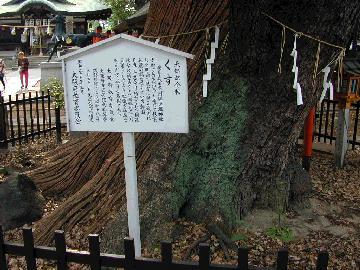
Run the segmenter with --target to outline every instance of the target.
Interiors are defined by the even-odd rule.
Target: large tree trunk
[[[209,87],[209,98],[201,98],[202,63],[205,51],[205,31],[171,38],[161,39],[161,43],[196,55],[195,61],[189,61],[189,101],[191,112],[191,131],[189,135],[142,135],[137,137],[137,148],[142,236],[150,240],[157,240],[170,232],[166,227],[173,219],[179,216],[210,224],[219,223],[230,229],[255,205],[274,208],[274,197],[280,186],[286,185],[284,192],[288,191],[291,178],[287,168],[298,160],[294,156],[297,139],[309,108],[314,106],[320,95],[322,77],[318,76],[313,86],[312,77],[318,43],[303,37],[298,42],[300,82],[303,88],[304,106],[296,106],[296,96],[291,87],[293,80],[291,71],[292,61],[290,54],[293,42],[293,34],[287,32],[282,62],[283,72],[278,75],[277,70],[280,54],[281,27],[260,13],[265,11],[281,21],[298,30],[342,46],[347,44],[360,9],[360,3],[353,1],[280,1],[276,0],[240,1],[229,1],[153,0],[144,35],[158,36],[191,31],[222,23],[221,32],[222,49],[218,50],[213,80]],[[126,210],[124,189],[121,142],[120,134],[96,134],[64,146],[59,150],[55,159],[46,166],[31,173],[34,180],[45,193],[55,192],[71,196],[62,206],[39,225],[39,242],[44,243],[51,241],[53,230],[62,227],[68,230],[75,224],[82,222],[94,232],[100,231],[109,218],[110,214],[118,213],[117,218],[105,229],[103,237],[109,251],[118,250],[121,238],[126,235]],[[339,50],[322,45],[319,68],[323,68]],[[223,39],[229,31],[228,48]]]
[[[293,59],[290,55],[293,47],[294,33],[286,30],[286,42],[283,53],[281,74],[276,71],[280,57],[281,26],[263,15],[262,12],[266,12],[292,28],[336,45],[344,47],[349,43],[353,28],[357,21],[360,3],[352,1],[309,1],[232,1],[230,21],[231,71],[232,77],[242,76],[248,85],[245,100],[248,117],[246,122],[242,140],[245,144],[241,148],[245,160],[240,176],[237,180],[237,204],[240,216],[248,211],[254,203],[264,206],[272,205],[274,201],[274,188],[281,179],[292,158],[293,151],[309,109],[317,103],[322,90],[323,73],[321,71],[331,60],[334,56],[340,53],[340,49],[321,44],[320,60],[318,64],[318,75],[314,81],[313,76],[319,43],[305,37],[301,37],[297,40],[299,76],[299,81],[303,90],[304,106],[296,106],[296,92],[292,89],[293,79],[292,67]],[[249,188],[245,189],[246,181]]]

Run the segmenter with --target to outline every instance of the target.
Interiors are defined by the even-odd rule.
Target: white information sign
[[[186,56],[190,59],[191,55],[147,41],[126,35],[120,35],[79,50],[64,57],[63,61],[66,107],[68,119],[68,130],[73,131],[138,132],[164,132],[187,133],[189,129],[188,118],[188,92]]]
[[[189,129],[188,124],[188,94],[186,58],[193,58],[192,55],[147,41],[126,35],[119,35],[79,50],[63,57],[63,68],[67,122],[69,131],[96,131],[123,132],[123,142],[129,236],[134,238],[135,256],[141,256],[140,226],[139,215],[134,132],[166,132],[187,133]]]

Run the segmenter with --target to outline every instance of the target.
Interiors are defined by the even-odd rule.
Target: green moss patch
[[[231,80],[213,83],[209,90],[209,96],[193,117],[191,121],[191,142],[182,152],[175,169],[175,191],[171,198],[175,213],[180,209],[180,214],[198,220],[216,216],[231,224],[235,224],[237,215],[236,214],[234,199],[236,195],[235,181],[239,177],[244,157],[239,150],[247,116],[246,99],[247,85],[243,79],[233,77]]]

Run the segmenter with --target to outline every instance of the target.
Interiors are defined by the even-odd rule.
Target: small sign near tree
[[[139,216],[134,132],[166,132],[185,133],[189,132],[188,111],[187,57],[193,59],[192,55],[144,40],[121,34],[66,55],[62,58],[66,111],[68,131],[123,132],[124,158],[128,217],[129,236],[134,238],[136,256],[141,256],[140,229]]]
[[[126,35],[119,35],[100,43],[89,46],[67,55],[63,59],[63,65],[66,94],[66,107],[68,118],[68,128],[72,131],[142,132],[165,132],[188,133],[188,94],[186,58],[192,58],[191,55],[163,46],[147,41]]]

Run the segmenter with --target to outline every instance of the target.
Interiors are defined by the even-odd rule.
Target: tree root
[[[53,239],[53,230],[62,229],[68,232],[77,224],[83,225],[83,234],[96,233],[100,232],[101,230],[111,218],[112,214],[116,212],[120,205],[126,204],[124,173],[122,146],[115,145],[117,149],[112,156],[100,164],[101,168],[98,172],[77,191],[67,198],[67,199],[60,207],[36,224],[36,243],[43,245],[47,245],[51,243]],[[153,141],[149,135],[142,135],[137,138],[142,142],[137,151],[138,169],[140,173],[144,168],[150,155],[150,151],[146,148]],[[111,145],[111,140],[108,145]]]
[[[193,242],[187,249],[185,253],[182,257],[182,260],[187,261],[185,260],[189,260],[190,257],[193,250],[197,248],[199,244],[200,244],[208,240],[209,240],[210,236],[208,235],[206,235],[202,237]]]
[[[219,243],[222,249],[227,260],[231,260],[231,256],[229,252],[229,249],[236,251],[237,250],[237,246],[226,234],[220,227],[218,224],[212,223],[207,226],[208,231],[213,235],[215,235],[219,241]]]

